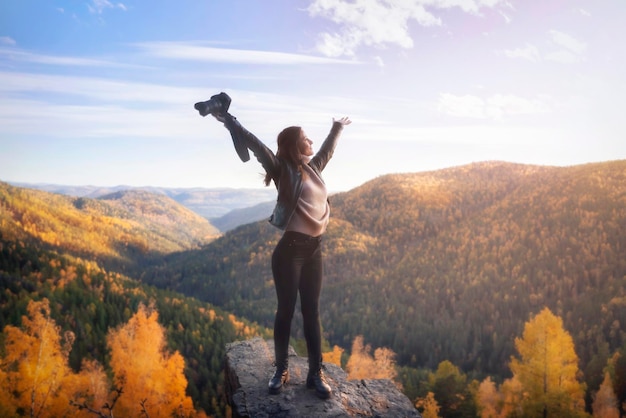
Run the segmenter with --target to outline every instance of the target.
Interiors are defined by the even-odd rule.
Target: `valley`
[[[325,238],[325,282],[322,294],[322,323],[326,344],[348,350],[359,335],[367,344],[392,350],[409,396],[419,395],[419,370],[434,370],[446,360],[474,379],[483,380],[487,375],[500,382],[510,376],[509,363],[515,352],[515,342],[529,319],[546,308],[562,319],[565,330],[572,336],[589,403],[602,382],[606,364],[626,343],[626,160],[567,167],[532,166],[499,162],[485,162],[430,172],[387,175],[331,197],[331,223]],[[41,291],[56,298],[60,306],[55,312],[64,328],[83,321],[101,321],[101,332],[129,317],[130,312],[113,321],[96,315],[89,317],[67,307],[66,291],[74,289],[73,298],[85,298],[95,279],[86,280],[92,270],[118,286],[127,306],[135,306],[149,294],[172,309],[167,300],[221,312],[249,325],[247,335],[266,335],[272,326],[275,298],[269,259],[280,234],[264,220],[232,225],[223,233],[203,217],[169,197],[145,191],[117,191],[94,198],[62,195],[0,183],[2,258],[0,268],[4,288],[2,325],[16,323],[19,315],[8,311],[24,312],[26,300],[41,297]],[[83,355],[104,359],[104,345],[95,343],[73,354],[75,365]],[[191,342],[174,344],[192,365],[198,360]],[[170,323],[174,340],[177,318],[173,312],[162,318]],[[83,284],[74,283],[66,274],[72,264]],[[294,339],[302,339],[298,314],[294,326]],[[239,338],[232,333],[213,341]],[[188,367],[189,380],[193,380],[194,370]]]

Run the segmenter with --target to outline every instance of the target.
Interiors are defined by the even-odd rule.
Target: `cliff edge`
[[[289,346],[289,362],[290,380],[279,395],[269,395],[267,385],[274,369],[272,364],[274,357],[273,342],[258,338],[226,344],[225,387],[227,397],[235,418],[292,417],[410,417],[422,418],[410,400],[389,380],[362,380],[348,381],[346,373],[338,366],[325,363],[325,375],[334,393],[329,400],[320,400],[313,390],[308,390],[305,383],[308,367],[307,359],[297,356],[293,348]]]

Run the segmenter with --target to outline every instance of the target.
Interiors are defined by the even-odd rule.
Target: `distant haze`
[[[276,192],[274,188],[258,189],[233,189],[225,188],[215,189],[193,188],[137,187],[124,186],[108,187],[86,186],[75,186],[44,184],[11,183],[15,186],[33,188],[50,192],[78,197],[98,198],[118,191],[129,190],[142,190],[165,195],[169,197],[200,215],[208,219],[222,216],[235,209],[248,208],[263,202],[275,201]]]

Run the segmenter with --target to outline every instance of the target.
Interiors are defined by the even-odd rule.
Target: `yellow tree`
[[[618,402],[615,394],[613,390],[613,384],[609,372],[605,372],[604,380],[596,394],[594,395],[592,407],[593,413],[593,417],[602,418],[619,418],[619,410],[617,406]]]
[[[374,356],[370,355],[371,349],[371,345],[364,345],[363,336],[356,336],[353,342],[351,354],[346,367],[349,380],[364,379],[386,379],[395,380],[397,373],[395,366],[395,353],[391,350],[387,348],[379,348],[374,351]]]
[[[346,367],[349,379],[353,380],[369,378],[374,366],[374,359],[369,355],[368,351],[370,347],[364,345],[363,336],[357,336],[354,340],[352,346],[351,354],[348,360]]]
[[[499,412],[499,417],[519,416],[523,416],[521,405],[524,394],[522,385],[517,377],[513,376],[512,378],[504,381],[500,386],[500,391],[502,398],[502,407]]]
[[[522,338],[515,338],[515,345],[520,357],[511,359],[510,367],[514,377],[518,379],[524,391],[524,398],[522,402],[523,413],[527,416],[546,417],[584,416],[584,394],[585,386],[577,380],[579,374],[578,361],[571,336],[564,330],[561,319],[553,314],[549,309],[545,308],[525,325]]]
[[[421,414],[423,418],[439,418],[439,414],[440,408],[436,400],[433,392],[428,392],[426,398],[419,398],[415,406],[421,410]]]
[[[107,340],[111,355],[110,365],[115,377],[115,387],[122,389],[122,394],[119,398],[115,407],[115,416],[139,416],[143,414],[152,417],[186,416],[194,414],[191,398],[185,395],[187,383],[184,373],[184,360],[177,351],[172,354],[166,353],[165,329],[158,323],[158,313],[153,309],[140,305],[138,311],[126,324],[114,331],[110,331]]]
[[[335,345],[332,351],[328,352],[322,354],[324,362],[334,364],[340,367],[341,367],[341,358],[344,351],[341,347]]]
[[[91,373],[87,371],[76,374],[69,368],[68,357],[74,335],[68,332],[61,338],[60,329],[50,317],[49,301],[45,299],[39,302],[30,301],[27,308],[28,316],[22,317],[22,327],[7,326],[4,330],[5,340],[5,354],[0,363],[0,412],[10,416],[23,414],[35,417],[75,416],[80,414],[70,403],[76,400],[88,400],[98,403],[97,395],[104,395],[103,391],[93,391],[97,387],[101,387],[106,384],[105,373]]]
[[[80,373],[76,377],[77,387],[81,389],[76,391],[71,403],[76,409],[75,415],[80,415],[91,416],[92,414],[101,416],[106,415],[111,415],[112,409],[112,404],[108,401],[110,388],[110,384],[105,371],[101,364],[94,360],[83,360]]]
[[[498,390],[495,383],[488,377],[480,383],[476,395],[476,400],[480,418],[502,418],[524,416],[520,406],[523,396],[523,390],[518,379],[514,376],[513,378],[505,380],[500,386],[500,390]]]
[[[17,408],[15,400],[11,393],[11,388],[9,384],[9,374],[2,369],[7,366],[3,358],[0,363],[0,416],[6,416],[8,417],[17,415]]]
[[[480,415],[481,418],[500,418],[500,406],[502,403],[502,397],[498,391],[495,383],[491,380],[491,376],[481,382],[476,396],[477,398],[477,403]]]

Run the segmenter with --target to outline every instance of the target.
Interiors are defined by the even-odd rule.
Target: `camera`
[[[222,92],[213,96],[207,101],[195,103],[194,107],[203,117],[209,114],[214,116],[227,113],[231,102],[231,98],[226,93]],[[235,149],[238,155],[243,162],[247,162],[250,158],[247,146],[245,140],[240,133],[236,129],[231,131],[231,135]],[[231,120],[236,119],[231,116]]]
[[[228,111],[231,101],[231,99],[226,93],[222,92],[218,94],[213,96],[209,100],[202,102],[195,103],[194,107],[203,117],[209,114],[216,115],[214,114],[225,113]]]

